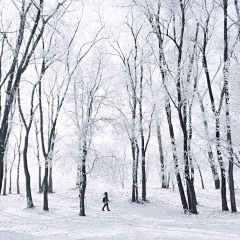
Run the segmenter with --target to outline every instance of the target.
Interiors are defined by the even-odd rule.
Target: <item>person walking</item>
[[[110,211],[108,205],[109,199],[108,198],[108,194],[106,191],[104,194],[104,198],[103,199],[104,205],[102,209],[103,212],[104,210],[104,208],[107,207],[107,210]]]

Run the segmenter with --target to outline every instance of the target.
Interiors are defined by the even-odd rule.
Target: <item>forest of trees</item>
[[[240,13],[238,0],[140,0],[114,1],[54,0],[50,1],[38,0],[0,0],[0,192],[4,195],[11,194],[13,185],[17,184],[17,194],[24,189],[19,184],[19,174],[22,164],[25,176],[27,208],[35,207],[31,191],[31,175],[38,175],[39,193],[43,193],[43,210],[49,210],[48,193],[54,194],[53,175],[56,170],[53,164],[58,155],[63,167],[66,159],[73,159],[77,178],[76,185],[79,190],[79,200],[80,216],[85,216],[85,193],[87,186],[87,178],[96,176],[95,169],[110,173],[116,167],[119,173],[119,182],[123,188],[126,176],[130,174],[132,190],[131,201],[144,203],[148,201],[147,189],[148,165],[149,153],[158,162],[162,188],[170,188],[176,182],[184,212],[198,213],[197,207],[198,201],[194,186],[195,170],[201,174],[203,164],[207,165],[212,175],[212,188],[220,191],[219,199],[223,211],[237,212],[234,188],[234,174],[240,167],[240,138],[238,133],[240,129],[240,79]],[[38,172],[30,172],[28,164],[35,164]],[[108,147],[104,149],[101,145],[105,138]],[[228,188],[230,193],[230,207],[227,203]],[[204,179],[202,178],[202,188],[204,188]],[[13,177],[13,168],[17,174]]]

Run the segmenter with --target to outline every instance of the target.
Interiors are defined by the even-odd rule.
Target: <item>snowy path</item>
[[[151,203],[143,204],[134,204],[129,201],[130,190],[121,190],[111,189],[109,193],[110,203],[110,212],[107,211],[101,212],[102,203],[101,201],[104,190],[97,186],[98,191],[94,190],[94,185],[88,187],[86,195],[86,217],[79,217],[78,194],[77,190],[67,188],[67,190],[56,190],[56,193],[49,195],[49,203],[50,211],[45,213],[42,209],[42,195],[35,192],[33,192],[34,203],[36,207],[32,209],[28,209],[24,208],[26,204],[24,194],[18,195],[14,194],[6,196],[0,196],[0,239],[24,240],[35,239],[81,239],[88,240],[92,239],[97,240],[120,240],[169,239],[214,239],[219,240],[240,239],[240,213],[233,214],[229,212],[220,212],[220,192],[215,190],[199,190],[197,193],[199,204],[199,215],[183,214],[180,204],[179,195],[177,191],[165,190],[158,188],[148,189],[148,196]],[[240,211],[240,191],[237,189],[236,194],[238,206],[237,206]]]

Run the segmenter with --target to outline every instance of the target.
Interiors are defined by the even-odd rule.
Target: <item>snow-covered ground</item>
[[[170,189],[162,189],[155,184],[150,187],[148,183],[147,195],[150,203],[141,204],[131,203],[130,199],[131,191],[129,187],[125,189],[99,180],[92,180],[88,182],[86,197],[86,216],[81,218],[78,214],[79,210],[78,191],[74,188],[74,181],[65,182],[59,178],[57,183],[55,180],[55,193],[49,195],[49,212],[42,211],[42,194],[37,193],[36,189],[33,190],[33,199],[35,207],[32,209],[26,209],[25,193],[22,191],[21,195],[13,194],[5,196],[0,196],[0,240],[10,239],[15,240],[19,239],[23,240],[34,239],[82,239],[87,240],[91,239],[98,240],[121,240],[134,239],[139,240],[150,239],[212,239],[221,240],[240,239],[240,213],[221,212],[220,191],[212,189],[212,182],[207,183],[207,189],[203,190],[196,186],[196,191],[198,202],[199,215],[184,214],[182,210],[178,191]],[[106,211],[102,212],[102,198],[105,191],[109,191],[109,198],[111,201],[109,205],[111,212]],[[237,207],[240,212],[240,190],[236,190]]]

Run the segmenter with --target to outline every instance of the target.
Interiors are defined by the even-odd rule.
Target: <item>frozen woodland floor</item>
[[[107,186],[102,182],[95,180],[95,182],[89,181],[86,194],[86,217],[81,217],[78,215],[79,211],[78,192],[74,187],[74,181],[63,184],[55,182],[55,193],[49,196],[49,212],[42,211],[42,194],[37,193],[36,189],[32,191],[35,208],[31,209],[26,209],[26,203],[24,189],[20,195],[14,194],[4,196],[0,196],[0,240],[10,239],[14,240],[43,239],[68,239],[121,240],[134,239],[139,240],[150,239],[214,239],[218,240],[225,239],[240,239],[240,213],[222,212],[220,201],[220,191],[213,189],[209,181],[207,189],[203,190],[196,187],[197,198],[199,203],[198,207],[199,215],[183,214],[178,191],[165,190],[155,186],[148,186],[147,193],[149,203],[142,204],[130,203],[131,192],[130,188],[122,189],[115,186]],[[102,205],[102,198],[105,191],[109,191],[109,198],[111,201],[109,205],[111,211],[101,211]],[[236,190],[237,207],[240,212],[240,190]]]

